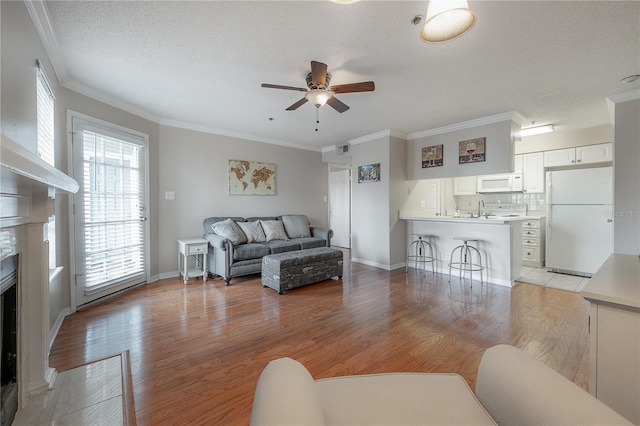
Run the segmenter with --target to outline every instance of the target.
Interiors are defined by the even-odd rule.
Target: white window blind
[[[37,75],[37,136],[38,140],[37,145],[37,152],[38,156],[49,164],[54,166],[54,103],[55,99],[47,79],[42,69],[38,68]]]
[[[113,285],[145,275],[144,177],[143,164],[143,146],[85,129],[82,133],[84,237],[84,278],[82,283],[86,294],[101,290],[106,286]]]

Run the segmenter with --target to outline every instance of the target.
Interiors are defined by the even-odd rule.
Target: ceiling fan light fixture
[[[428,43],[442,43],[452,40],[461,36],[470,30],[476,22],[476,14],[469,8],[466,0],[430,0],[426,16],[425,22],[421,29],[419,34],[421,39]]]
[[[305,98],[310,102],[317,108],[323,107],[326,103],[332,96],[331,92],[327,90],[323,89],[314,89],[306,92]]]

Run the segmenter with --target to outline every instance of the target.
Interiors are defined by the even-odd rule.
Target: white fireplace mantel
[[[19,259],[18,290],[18,374],[19,406],[23,407],[30,394],[37,393],[50,387],[55,379],[55,371],[48,366],[50,328],[49,319],[49,281],[48,244],[44,237],[44,226],[50,215],[54,214],[52,195],[52,190],[73,193],[77,192],[79,187],[76,181],[59,170],[45,162],[36,155],[2,133],[0,141],[0,258],[17,254]]]

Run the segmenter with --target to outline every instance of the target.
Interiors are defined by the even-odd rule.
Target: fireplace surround
[[[0,261],[14,258],[15,268],[16,331],[15,370],[18,405],[18,410],[25,406],[30,395],[49,389],[55,380],[56,371],[49,367],[48,359],[51,327],[49,317],[49,281],[48,244],[45,240],[45,227],[49,217],[54,214],[54,201],[52,197],[57,192],[76,193],[79,185],[71,178],[42,160],[28,150],[2,133],[0,147]]]

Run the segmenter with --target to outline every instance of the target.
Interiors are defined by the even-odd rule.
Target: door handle
[[[609,223],[613,222],[613,219],[607,219],[608,224]]]

